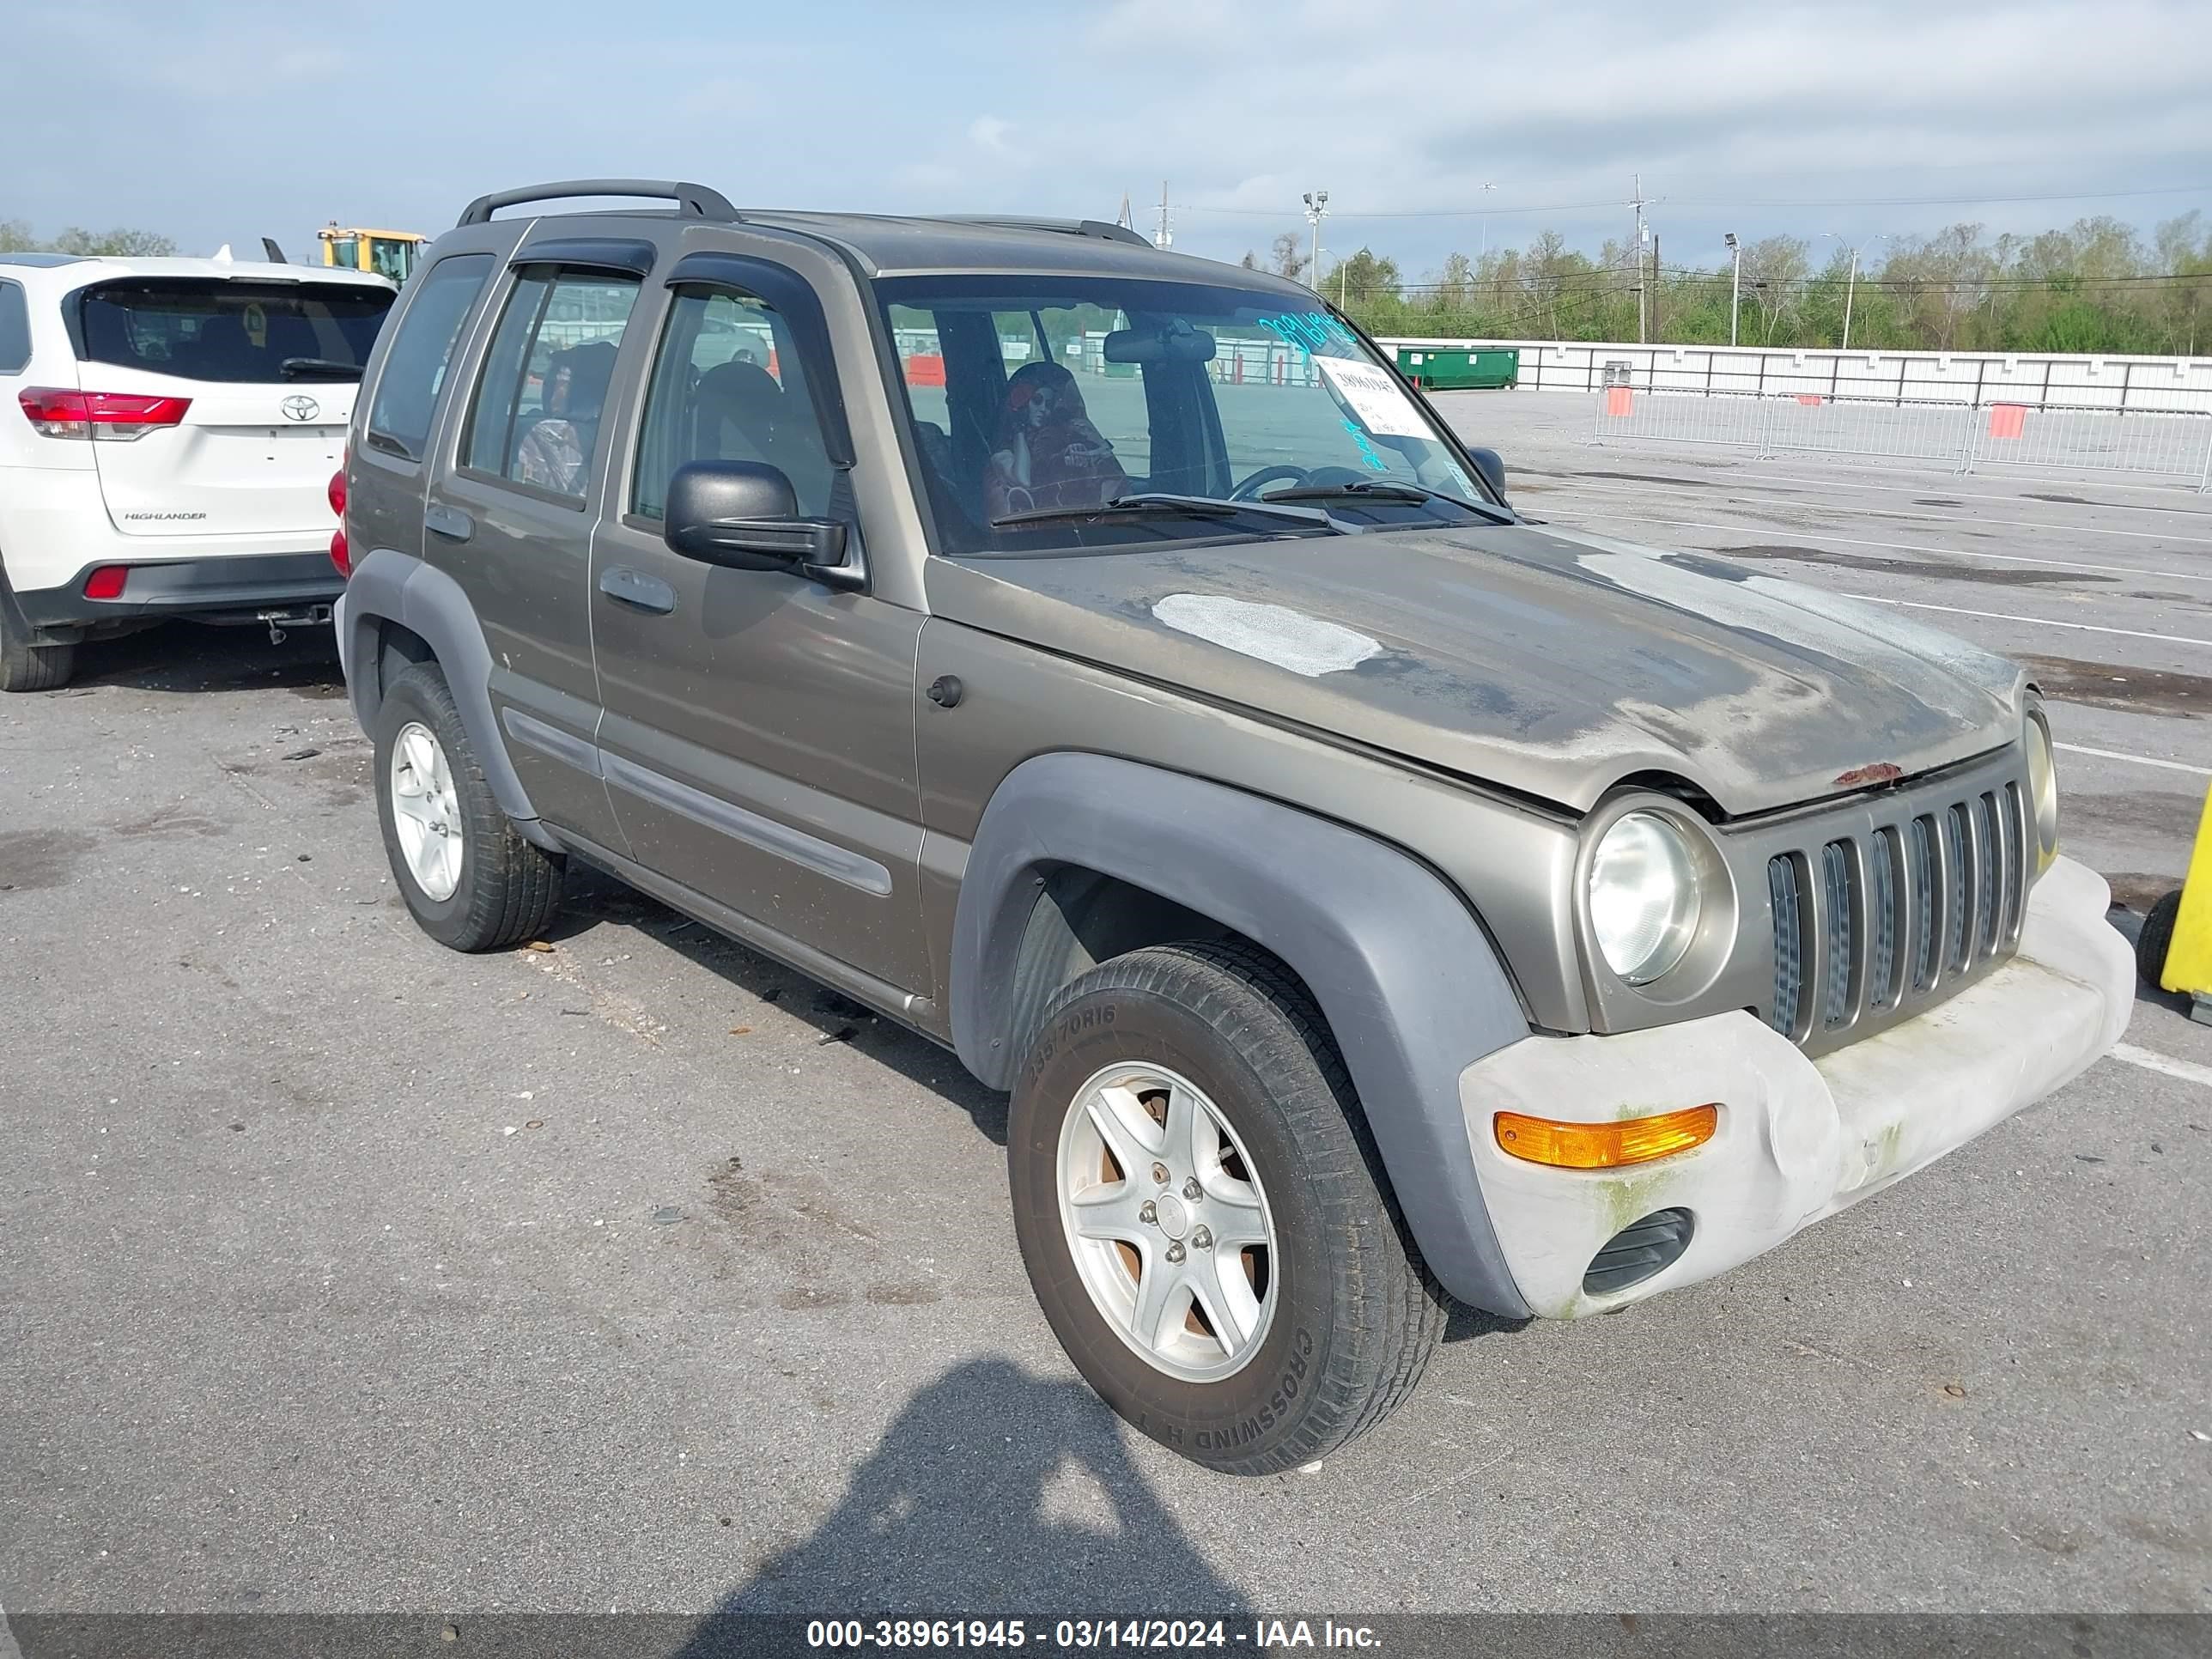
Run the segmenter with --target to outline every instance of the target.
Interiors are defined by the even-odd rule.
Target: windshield
[[[877,284],[896,350],[941,553],[1023,553],[1206,538],[1328,534],[1334,529],[1489,522],[1498,512],[1461,505],[1487,501],[1455,446],[1431,422],[1395,373],[1314,297],[1304,303],[1254,289],[1103,277],[971,276],[890,279]],[[1226,514],[1214,503],[1249,501],[1255,511]]]
[[[81,296],[82,360],[216,383],[275,383],[302,378],[358,380],[394,295],[383,288],[361,283],[254,283],[228,278],[130,278],[86,289]]]

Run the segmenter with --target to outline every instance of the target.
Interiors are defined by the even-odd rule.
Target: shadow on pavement
[[[994,1145],[1006,1145],[1007,1097],[980,1084],[950,1051],[701,922],[696,922],[607,873],[572,857],[560,915],[546,936],[550,942],[562,943],[605,926],[642,932],[753,998],[767,1001],[816,1027],[823,1042],[848,1042],[870,1057],[960,1107]]]
[[[1209,1568],[1200,1546],[1161,1505],[1132,1462],[1111,1412],[1079,1382],[1037,1380],[1003,1358],[962,1364],[915,1395],[854,1476],[843,1500],[811,1534],[769,1560],[704,1617],[672,1659],[696,1659],[745,1652],[755,1614],[866,1616],[1080,1609],[1085,1615],[1235,1616],[1246,1612],[1244,1597]]]
[[[261,627],[213,627],[179,623],[162,625],[111,640],[93,641],[78,647],[72,687],[108,686],[184,694],[234,691],[268,688],[293,689],[314,698],[342,699],[344,686],[334,637],[328,625],[290,629],[279,644]]]

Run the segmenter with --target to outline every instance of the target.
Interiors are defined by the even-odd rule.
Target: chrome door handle
[[[432,504],[425,507],[423,520],[426,530],[453,540],[465,541],[473,534],[473,519],[465,511],[442,504]]]
[[[672,613],[678,602],[675,591],[669,584],[635,568],[616,565],[603,569],[597,582],[599,592],[616,601],[635,609],[657,614]]]

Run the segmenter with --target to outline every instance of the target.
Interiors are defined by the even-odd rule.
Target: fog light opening
[[[1694,1218],[1688,1210],[1672,1206],[1646,1215],[1620,1231],[1596,1253],[1585,1273],[1582,1286],[1586,1295],[1602,1295],[1623,1291],[1653,1277],[1680,1258],[1694,1232]]]

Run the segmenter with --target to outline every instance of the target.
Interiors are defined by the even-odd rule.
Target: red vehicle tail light
[[[46,436],[66,439],[131,441],[151,430],[179,425],[192,400],[185,398],[76,391],[59,388],[33,387],[19,392],[18,403],[34,429]]]
[[[347,497],[347,472],[343,465],[331,477],[327,487],[327,495],[333,511],[340,520],[340,526],[333,533],[330,546],[330,559],[341,577],[349,579],[351,570],[349,548],[344,526],[344,517]]]
[[[93,599],[115,599],[122,597],[129,574],[129,566],[109,565],[96,568],[87,575],[83,586],[84,597]]]

